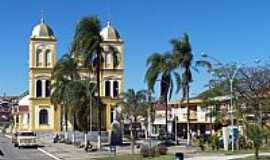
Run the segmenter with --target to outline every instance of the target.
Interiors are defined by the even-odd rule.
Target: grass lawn
[[[95,159],[98,160],[172,160],[174,159],[174,155],[170,155],[155,157],[148,158],[144,158],[140,155],[123,155],[121,156],[111,157],[103,158]]]
[[[207,150],[203,152],[203,151],[200,153],[209,154],[219,154],[230,155],[245,154],[254,154],[254,150],[252,149],[251,149],[235,150],[234,152],[230,151],[225,151],[221,149],[222,150],[216,151],[212,151],[211,149],[207,149]],[[260,152],[268,152],[270,151],[270,147],[261,147]]]
[[[265,157],[266,156],[260,156],[259,159],[256,159],[255,156],[251,156],[251,157],[242,158],[238,159],[233,159],[236,160],[270,160],[270,157],[269,156]]]

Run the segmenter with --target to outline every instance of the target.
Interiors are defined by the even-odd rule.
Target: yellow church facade
[[[61,107],[53,105],[51,102],[51,92],[50,88],[52,72],[57,60],[56,56],[57,50],[57,39],[51,27],[45,24],[43,20],[33,28],[29,43],[29,95],[22,98],[19,102],[14,119],[15,119],[15,131],[24,130],[29,130],[39,132],[61,132],[61,117]],[[101,109],[102,113],[102,130],[110,130],[112,122],[116,120],[116,115],[121,109],[115,105],[121,100],[120,93],[124,92],[124,57],[123,42],[117,30],[109,22],[102,30],[100,33],[104,41],[101,45],[104,49],[104,53],[102,53],[105,60],[101,65],[101,72],[100,77],[101,81],[100,85],[102,101],[104,105]],[[113,67],[113,57],[107,49],[110,45],[118,50],[118,56],[119,64],[117,67]],[[89,72],[85,69],[81,69],[80,72],[81,78],[89,78]],[[97,127],[98,113],[94,109],[93,118],[93,125]],[[95,81],[95,74],[90,74],[93,79]]]

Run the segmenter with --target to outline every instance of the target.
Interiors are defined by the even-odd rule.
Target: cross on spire
[[[44,23],[44,12],[42,8],[41,13],[41,17],[40,22],[43,23]]]
[[[107,20],[108,18],[107,22],[107,26],[111,26],[112,17],[111,12],[111,5],[110,0],[107,0],[107,8],[108,6],[107,11]]]

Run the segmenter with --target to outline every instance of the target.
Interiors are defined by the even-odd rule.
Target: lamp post
[[[234,110],[233,103],[233,82],[235,78],[236,75],[241,68],[243,66],[248,63],[240,63],[242,64],[237,64],[236,67],[233,71],[232,76],[228,75],[230,74],[226,72],[226,75],[228,79],[229,77],[230,87],[230,107],[229,109],[231,125],[232,140],[231,142],[232,148],[232,152],[233,152],[235,147],[234,146],[234,133],[233,129],[234,123],[234,118],[233,114]],[[217,59],[213,57],[209,56],[203,52],[201,54],[202,57],[212,59],[214,61],[226,71],[225,65],[222,63]],[[254,61],[253,59],[253,62],[258,63],[261,61],[259,59],[255,59]]]
[[[241,64],[237,66],[233,73],[233,75],[230,80],[230,109],[231,127],[232,141],[231,139],[232,143],[231,141],[232,149],[232,153],[234,150],[234,129],[233,131],[234,123],[234,118],[233,114],[234,110],[233,105],[233,81],[237,73],[243,64]]]

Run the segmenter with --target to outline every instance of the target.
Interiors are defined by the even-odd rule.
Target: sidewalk
[[[66,144],[62,143],[54,143],[50,142],[42,141],[42,145],[44,145],[45,146],[40,148],[40,149],[53,155],[59,159],[68,160],[81,160],[93,158],[109,157],[110,156],[114,154],[108,151],[101,151],[89,152],[85,152],[83,148],[78,148],[78,147],[71,144],[71,145]]]
[[[77,146],[65,144],[63,143],[54,143],[47,141],[42,141],[42,144],[45,146],[39,149],[43,150],[56,157],[55,159],[58,160],[85,160],[95,158],[101,158],[114,156],[114,154],[108,150],[110,148],[106,147],[105,146],[103,151],[87,152],[85,152],[83,148],[78,148]],[[169,148],[168,153],[173,155],[177,152],[182,152],[186,156],[185,160],[230,160],[238,158],[243,158],[251,156],[255,155],[253,154],[242,154],[232,155],[216,154],[212,154],[206,155],[200,152],[198,152],[198,148],[194,147],[176,146],[174,146]],[[131,146],[117,146],[117,155],[124,155],[131,154]],[[262,156],[270,156],[270,152],[263,152],[259,154]],[[139,154],[139,148],[134,151]]]
[[[109,147],[104,146],[102,151],[89,152],[85,152],[83,148],[78,148],[77,146],[65,144],[63,143],[54,143],[46,141],[42,141],[43,146],[45,147],[39,148],[53,155],[59,159],[68,160],[82,160],[86,159],[107,157],[114,156],[114,154],[113,153],[109,151]],[[197,148],[192,148],[194,147],[187,148],[183,146],[174,146],[169,148],[169,154],[174,154],[177,152],[181,152],[190,157],[192,155],[196,155],[197,151],[198,151]],[[128,146],[117,146],[116,153],[118,155],[126,155],[131,154],[131,147],[130,145]],[[139,149],[135,147],[135,153],[139,155]]]

